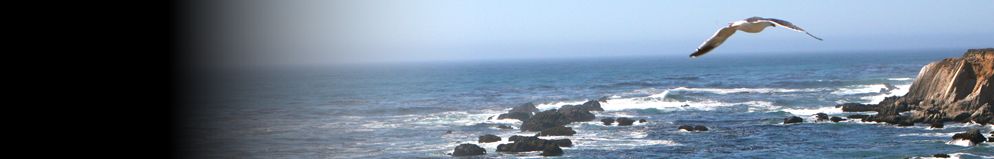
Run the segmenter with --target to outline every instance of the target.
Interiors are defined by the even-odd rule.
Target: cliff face
[[[970,120],[980,123],[992,122],[990,118],[993,113],[991,107],[994,100],[994,81],[990,80],[994,71],[994,48],[968,50],[961,58],[947,58],[924,66],[910,88],[909,92],[894,104],[900,104],[904,103],[910,105],[914,108],[912,119],[922,122],[929,122],[955,120],[961,121]]]
[[[982,49],[970,49],[961,58],[948,58],[925,65],[918,74],[907,94],[901,97],[890,97],[876,105],[865,106],[867,109],[880,112],[875,116],[868,120],[894,123],[905,123],[924,122],[929,123],[951,121],[967,122],[971,121],[984,124],[989,123],[994,123],[994,86],[994,80],[992,76],[994,72],[994,48],[986,48]],[[900,115],[900,112],[912,111],[910,116]],[[847,107],[856,111],[855,104]],[[846,111],[847,106],[841,105]]]

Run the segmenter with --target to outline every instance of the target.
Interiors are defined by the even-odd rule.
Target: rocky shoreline
[[[994,124],[994,83],[991,79],[994,72],[994,48],[970,49],[961,58],[948,58],[925,65],[914,80],[907,95],[888,97],[876,104],[846,103],[835,106],[845,112],[863,113],[868,111],[876,114],[853,114],[843,117],[820,113],[816,114],[816,121],[835,122],[858,119],[864,122],[879,122],[902,126],[912,126],[916,124],[925,124],[933,128],[942,128],[945,122],[976,123],[982,125]],[[600,103],[606,101],[604,97],[598,100],[590,100],[580,105],[564,105],[559,108],[541,111],[531,102],[513,108],[506,113],[494,117],[498,119],[514,119],[522,121],[520,132],[536,132],[535,136],[511,136],[507,139],[513,143],[501,144],[494,148],[497,152],[510,153],[533,151],[540,151],[542,156],[557,156],[565,154],[560,147],[570,147],[574,144],[568,139],[549,140],[537,138],[541,136],[571,136],[578,133],[566,125],[571,123],[593,121],[598,118],[591,111],[604,111]],[[966,132],[955,134],[952,139],[967,141],[972,145],[994,141],[994,131],[988,139],[977,128]],[[455,148],[454,156],[462,156],[481,155],[486,153],[485,149],[473,144],[462,144]],[[602,117],[599,121],[606,125],[629,126],[637,120],[623,117]],[[684,131],[703,132],[709,129],[701,125],[682,125],[678,129]],[[479,137],[479,143],[501,141],[499,136],[488,134]],[[795,116],[783,118],[783,124],[803,124],[803,118]],[[935,157],[948,156],[944,154],[935,154]],[[640,118],[639,123],[649,122]],[[501,129],[509,129],[509,127],[502,125]]]

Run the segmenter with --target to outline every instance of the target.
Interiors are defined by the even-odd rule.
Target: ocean
[[[194,112],[183,119],[193,124],[182,128],[194,134],[184,152],[205,158],[448,158],[454,147],[462,143],[474,143],[488,150],[485,158],[542,158],[537,153],[497,153],[494,148],[512,135],[532,135],[536,133],[517,130],[521,122],[513,119],[497,120],[495,116],[523,103],[534,102],[539,109],[553,109],[566,104],[579,104],[587,100],[608,99],[600,104],[606,111],[593,113],[598,117],[629,117],[649,121],[631,126],[604,126],[598,120],[568,124],[578,132],[573,136],[541,137],[571,139],[575,146],[565,148],[563,158],[897,158],[920,157],[943,153],[962,158],[981,158],[994,156],[994,145],[987,143],[976,146],[963,146],[948,142],[953,134],[977,127],[986,134],[993,128],[974,124],[949,123],[942,129],[932,129],[922,124],[906,127],[852,120],[835,123],[815,121],[813,114],[821,112],[844,117],[849,113],[833,106],[844,103],[877,103],[885,97],[904,94],[924,64],[941,59],[961,56],[965,50],[925,50],[921,51],[854,51],[846,52],[750,54],[718,51],[692,60],[683,55],[670,55],[631,57],[402,63],[398,64],[369,64],[253,69],[245,69],[218,75],[202,87],[213,95],[200,97]],[[678,131],[677,127],[684,124],[703,125],[711,130],[703,132]],[[497,143],[476,143],[477,137],[485,134],[495,134],[504,140]],[[804,118],[804,123],[783,125],[783,118],[794,115]],[[497,125],[511,125],[516,130],[500,130]]]

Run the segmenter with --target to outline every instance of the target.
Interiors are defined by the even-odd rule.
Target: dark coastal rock
[[[610,125],[614,123],[615,121],[615,119],[613,118],[602,118],[600,121],[605,125]]]
[[[573,122],[561,113],[554,109],[537,113],[529,119],[524,121],[520,128],[523,131],[539,131],[550,128],[558,126],[562,126]]]
[[[496,142],[501,141],[501,138],[495,135],[490,134],[486,134],[478,137],[478,143],[483,143]]]
[[[868,104],[854,103],[846,103],[844,104],[838,105],[835,107],[841,107],[844,112],[862,112],[873,111],[877,111],[878,105],[873,104],[867,105]]]
[[[852,119],[863,119],[869,117],[869,115],[861,114],[854,114],[847,116],[847,118]]]
[[[514,129],[513,127],[505,125],[498,125],[497,127],[498,129],[507,130]]]
[[[570,139],[559,139],[555,140],[548,140],[548,141],[558,145],[561,147],[572,147],[573,145]]]
[[[817,122],[818,121],[824,121],[829,119],[829,116],[827,114],[823,113],[818,113],[816,114],[815,114]]]
[[[943,128],[944,126],[945,125],[941,122],[934,122],[930,124],[930,128]]]
[[[698,126],[694,126],[694,130],[697,131],[708,131],[708,128],[704,126],[700,125],[696,125]]]
[[[974,144],[978,144],[986,141],[987,139],[982,135],[978,129],[972,129],[963,133],[959,133],[955,134],[952,138],[954,140],[968,140],[972,143]]]
[[[589,100],[581,105],[583,108],[589,111],[604,111],[604,110],[601,106],[600,101],[594,100]]]
[[[682,125],[678,127],[678,130],[691,131],[706,131],[710,130],[706,127],[701,125]]]
[[[515,135],[510,137],[508,141],[513,141],[513,143],[505,144],[501,144],[497,146],[497,152],[515,152],[538,151],[543,151],[546,147],[553,146],[557,147],[562,146],[567,147],[572,146],[572,142],[568,139],[550,140],[539,139],[538,137],[533,137],[519,136]]]
[[[947,158],[951,157],[947,154],[943,154],[942,153],[938,154],[934,154],[933,157],[940,158]]]
[[[539,110],[534,104],[534,103],[529,102],[513,108],[508,112],[526,112],[530,113],[535,112],[539,112]]]
[[[834,116],[829,119],[833,122],[835,122],[846,121],[847,119],[835,116]]]
[[[607,103],[607,101],[611,98],[608,96],[603,96],[596,101],[600,102]]]
[[[570,127],[560,126],[556,126],[558,127],[555,127],[543,130],[539,133],[538,132],[538,136],[571,136],[577,133]]]
[[[574,122],[591,121],[595,119],[595,115],[591,113],[585,108],[581,105],[563,105],[558,111],[558,112],[563,114],[569,121]]]
[[[563,151],[559,146],[547,146],[541,151],[543,152],[539,155],[546,156],[559,156],[563,155],[564,152]]]
[[[629,118],[623,117],[617,118],[618,126],[628,126],[632,125],[635,120]]]
[[[517,119],[523,121],[529,119],[533,114],[533,112],[537,112],[539,111],[534,104],[529,102],[516,107],[513,107],[508,113],[500,114],[497,119]]]
[[[648,121],[644,119],[640,119],[639,122],[640,123],[644,123]]]
[[[795,116],[790,116],[792,117],[788,117],[784,119],[784,124],[797,123],[803,122],[803,119],[799,117]]]
[[[461,144],[457,146],[452,154],[452,156],[465,156],[482,155],[486,153],[486,150],[474,144]]]
[[[533,136],[528,136],[512,135],[512,136],[508,138],[508,141],[514,142],[524,140],[537,140],[540,138]]]
[[[509,113],[500,114],[498,117],[498,119],[517,119],[523,121],[527,120],[528,119],[532,116],[532,113],[530,112],[507,112]]]

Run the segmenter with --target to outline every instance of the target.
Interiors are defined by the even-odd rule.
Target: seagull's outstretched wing
[[[810,36],[818,40],[822,40],[822,39],[811,34],[799,27],[787,21],[773,18],[764,18],[758,21],[764,21],[771,22],[776,25],[796,31],[805,33]]]
[[[699,47],[695,52],[690,55],[691,58],[695,58],[702,55],[707,53],[720,45],[727,39],[736,32],[735,28],[731,26],[728,26],[723,28],[719,30],[709,39],[700,46]]]

